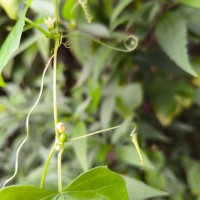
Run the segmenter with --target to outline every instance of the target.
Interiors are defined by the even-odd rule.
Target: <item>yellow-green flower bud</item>
[[[67,141],[67,135],[63,134],[62,133],[59,137],[59,142],[64,143]]]

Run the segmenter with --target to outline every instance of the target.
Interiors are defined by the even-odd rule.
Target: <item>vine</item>
[[[57,159],[58,181],[58,191],[61,192],[63,191],[62,186],[62,157],[64,150],[64,146],[66,142],[83,139],[97,134],[110,131],[119,128],[123,126],[135,126],[131,134],[131,139],[136,149],[140,159],[143,164],[143,158],[137,139],[137,134],[135,133],[136,127],[134,124],[130,124],[120,125],[105,129],[89,133],[85,135],[73,138],[68,139],[67,135],[65,132],[65,128],[63,123],[59,121],[58,117],[57,98],[57,60],[58,48],[62,43],[62,39],[68,37],[85,37],[108,48],[119,51],[124,52],[131,52],[137,47],[138,41],[137,37],[133,35],[127,36],[123,42],[123,47],[120,47],[113,45],[108,44],[98,39],[91,35],[84,33],[78,31],[70,33],[67,35],[63,35],[59,31],[59,25],[58,4],[57,0],[54,0],[55,18],[48,18],[44,20],[48,28],[49,32],[45,30],[32,21],[26,18],[26,22],[32,27],[36,28],[38,30],[47,37],[48,37],[54,40],[54,45],[53,54],[49,59],[44,69],[42,76],[39,94],[34,104],[31,108],[26,118],[26,136],[19,146],[16,152],[15,166],[15,170],[13,175],[3,183],[4,188],[16,175],[18,170],[19,158],[19,154],[22,147],[25,144],[29,137],[29,120],[32,113],[35,108],[38,104],[43,92],[45,74],[53,59],[53,76],[52,80],[53,90],[53,105],[54,121],[55,137],[55,141],[51,149],[43,170],[40,183],[40,188],[43,188],[44,186],[46,176],[48,167],[51,159],[56,150],[57,153]],[[83,10],[88,23],[91,23],[93,17],[88,7],[88,0],[79,0],[79,4],[80,4]],[[65,46],[68,47],[69,43],[67,42]]]

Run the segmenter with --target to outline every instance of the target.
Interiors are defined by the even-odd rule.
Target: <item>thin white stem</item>
[[[53,54],[48,61],[44,69],[42,76],[41,82],[40,91],[36,100],[34,104],[30,110],[26,118],[26,135],[24,139],[19,146],[16,152],[15,165],[15,170],[13,175],[8,179],[4,182],[3,187],[5,187],[9,181],[10,182],[16,175],[18,170],[19,162],[19,154],[22,147],[26,142],[28,140],[29,136],[29,120],[30,116],[37,105],[38,104],[42,94],[44,85],[44,78],[47,70],[50,64],[53,57]]]

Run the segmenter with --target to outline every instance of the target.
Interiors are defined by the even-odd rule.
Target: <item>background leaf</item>
[[[31,2],[31,0],[29,0],[28,5],[25,10],[21,13],[19,18],[16,24],[12,30],[9,34],[2,46],[0,50],[0,73],[1,73],[3,69],[8,62],[14,52],[18,49],[20,42],[21,37],[24,25],[26,12]]]
[[[73,10],[73,9],[75,5],[75,1],[73,0],[67,0],[67,2],[66,0],[62,10],[62,15],[64,19],[69,20],[73,20],[75,15],[75,10]]]
[[[6,12],[8,16],[12,19],[17,19],[17,15],[19,0],[0,0],[0,4]]]
[[[140,181],[136,179],[132,178],[128,176],[123,176],[124,180],[125,178],[128,193],[129,197],[129,200],[141,200],[149,198],[154,198],[163,196],[167,196],[168,194],[168,193],[151,187]]]
[[[169,13],[165,13],[161,20],[159,22],[156,29],[156,36],[158,40],[159,44],[166,54],[180,67],[185,71],[195,76],[196,74],[189,62],[187,50],[186,46],[187,42],[186,28],[186,24],[185,22],[178,13],[174,12],[167,12]]]
[[[112,28],[114,22],[115,22],[117,18],[129,3],[130,3],[134,0],[121,0],[117,6],[115,8],[112,13],[112,15],[110,19],[110,24]]]
[[[0,87],[5,87],[5,83],[3,78],[1,74],[0,75]]]
[[[200,1],[198,0],[179,0],[180,2],[181,3],[191,6],[198,8],[200,8]]]
[[[87,137],[86,139],[74,141],[72,143],[76,156],[78,159],[80,163],[83,170],[86,171],[88,168],[87,151]],[[73,128],[70,132],[70,133],[73,137],[77,137],[83,135],[87,133],[87,129],[84,123],[83,122],[79,122],[75,124]]]

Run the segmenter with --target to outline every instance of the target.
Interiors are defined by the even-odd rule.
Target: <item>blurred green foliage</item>
[[[65,186],[82,172],[98,165],[107,165],[113,170],[121,174],[126,181],[130,200],[140,200],[148,198],[162,200],[162,199],[177,200],[187,199],[194,200],[200,199],[200,145],[200,126],[199,122],[200,114],[200,57],[199,53],[200,43],[200,4],[198,0],[191,1],[187,0],[174,1],[158,0],[88,0],[88,7],[93,17],[92,23],[88,24],[81,6],[74,7],[76,2],[72,0],[62,0],[60,4],[60,27],[64,34],[70,30],[75,33],[77,31],[88,34],[107,44],[117,44],[124,41],[131,34],[135,35],[139,41],[138,47],[131,53],[117,52],[99,44],[82,35],[63,38],[63,44],[59,50],[59,62],[57,78],[58,82],[58,107],[59,119],[65,123],[69,138],[116,125],[129,123],[133,121],[137,123],[139,140],[142,147],[145,162],[142,166],[129,138],[130,128],[124,126],[108,134],[104,134],[84,140],[66,144],[63,159],[63,179]],[[30,29],[30,25],[26,25],[19,47],[5,67],[2,74],[6,84],[5,88],[1,89],[0,106],[0,179],[1,183],[12,174],[16,149],[25,134],[25,118],[38,93],[42,70],[49,57],[49,53],[52,49],[51,42],[38,31]],[[54,139],[52,91],[52,71],[50,68],[45,78],[45,86],[41,101],[31,117],[31,125],[30,138],[20,154],[20,169],[14,183],[23,184],[39,185],[42,168]],[[0,1],[0,38],[1,46],[15,22],[10,19],[14,19],[21,4],[14,0],[7,6],[4,1]],[[53,15],[53,2],[49,0],[33,0],[27,15],[42,28],[47,29],[43,19]],[[52,189],[57,188],[56,177],[56,158],[52,159],[45,186]],[[64,48],[65,42],[70,42],[70,49]],[[0,78],[1,86],[5,83]]]

